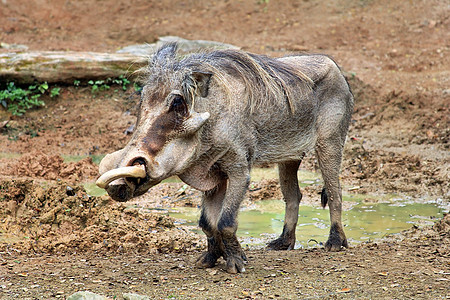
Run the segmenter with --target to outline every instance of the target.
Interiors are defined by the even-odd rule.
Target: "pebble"
[[[109,299],[105,297],[88,291],[79,291],[81,292],[77,292],[68,297],[67,300],[105,300]]]
[[[104,296],[100,295],[87,291],[80,291],[73,294],[66,299],[69,300],[108,300],[108,298]],[[147,296],[133,293],[123,293],[123,299],[126,300],[149,300],[151,299]],[[57,297],[63,293],[65,292],[61,291],[56,293],[59,294],[55,297]]]
[[[124,293],[123,296],[124,300],[150,300],[150,298],[148,296],[142,295],[131,293]]]

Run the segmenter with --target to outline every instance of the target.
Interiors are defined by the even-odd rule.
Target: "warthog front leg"
[[[202,210],[199,225],[207,236],[208,246],[207,251],[200,256],[197,261],[197,266],[203,268],[210,268],[215,266],[217,259],[224,255],[221,236],[220,237],[216,227],[218,216],[222,208],[223,200],[224,199],[227,186],[227,180],[222,180],[220,184],[210,191],[204,192],[202,202]]]
[[[240,272],[245,272],[244,264],[247,262],[247,258],[241,247],[240,243],[237,239],[236,234],[237,226],[235,227],[229,227],[225,228],[220,231],[222,236],[224,257],[226,261],[226,272],[234,274]]]
[[[248,188],[250,178],[248,169],[244,167],[239,169],[233,168],[231,172],[228,172],[229,179],[228,182],[228,186],[223,203],[222,209],[219,216],[217,224],[218,235],[222,237],[224,257],[226,261],[226,269],[228,273],[245,272],[244,263],[247,259],[237,239],[236,235],[237,227],[238,227],[237,218],[238,210]]]
[[[203,268],[209,268],[215,266],[218,258],[223,257],[226,261],[226,270],[230,273],[244,272],[244,263],[247,259],[236,237],[237,223],[236,219],[239,206],[240,200],[236,203],[227,201],[227,196],[233,196],[236,189],[227,188],[227,180],[223,180],[215,189],[204,193],[202,207],[202,211],[199,223],[200,226],[207,236],[208,240],[208,250],[199,257],[197,261],[197,266]],[[245,187],[249,184],[244,180],[245,184],[244,191],[239,193],[238,196],[242,194],[242,198],[245,193]],[[234,180],[231,180],[230,186],[233,187]],[[233,197],[231,199],[238,199]]]
[[[279,169],[280,186],[286,204],[285,211],[285,218],[283,231],[280,237],[270,242],[267,246],[269,249],[276,250],[290,250],[294,249],[296,239],[295,236],[295,232],[298,219],[299,204],[302,197],[298,184],[297,171],[301,161],[293,161],[291,162],[281,163],[278,165]]]
[[[215,189],[204,193],[202,212],[200,220],[200,225],[208,238],[208,251],[199,258],[197,265],[201,267],[213,267],[218,259],[221,255],[226,261],[226,270],[230,273],[244,272],[244,263],[247,259],[236,237],[237,225],[237,215],[240,204],[244,196],[249,184],[249,174],[248,169],[232,166],[226,174],[228,174],[228,180],[224,179]]]

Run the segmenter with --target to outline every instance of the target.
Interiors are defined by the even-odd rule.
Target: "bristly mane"
[[[166,80],[175,75],[175,72],[187,73],[182,71],[198,71],[212,73],[216,80],[224,86],[225,90],[229,90],[224,74],[226,74],[240,79],[245,83],[245,88],[248,94],[249,107],[251,111],[260,106],[266,101],[273,102],[286,101],[291,112],[295,111],[294,101],[296,97],[303,97],[311,91],[313,84],[312,80],[302,72],[287,64],[277,59],[261,55],[257,55],[238,50],[216,50],[208,52],[202,52],[191,54],[179,60],[176,59],[177,43],[169,43],[160,48],[154,56],[147,70],[148,79],[153,80],[161,80],[160,76],[164,76]]]

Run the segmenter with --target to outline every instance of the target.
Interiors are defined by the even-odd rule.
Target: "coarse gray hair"
[[[177,48],[177,43],[168,43],[160,48],[153,57],[144,73],[144,81],[162,84],[179,80],[181,76],[185,77],[193,71],[212,74],[216,81],[228,92],[232,87],[226,79],[226,75],[234,77],[243,81],[248,97],[248,108],[252,111],[262,105],[279,103],[284,100],[291,113],[295,111],[294,98],[299,97],[304,97],[312,91],[313,81],[301,71],[278,59],[249,53],[239,50],[232,49],[197,52],[178,59],[176,58]],[[194,93],[191,89],[188,94]]]

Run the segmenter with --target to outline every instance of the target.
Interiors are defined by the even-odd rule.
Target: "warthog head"
[[[197,97],[207,97],[211,74],[186,68],[178,71],[174,60],[176,45],[172,44],[164,47],[157,52],[150,64],[147,78],[141,94],[136,126],[133,136],[125,148],[105,156],[100,165],[99,170],[101,175],[97,182],[98,186],[105,189],[112,198],[118,201],[126,201],[133,197],[143,194],[150,188],[166,178],[183,173],[191,165],[197,154],[200,141],[199,132],[210,116],[209,112],[198,112],[194,110],[194,102]]]

